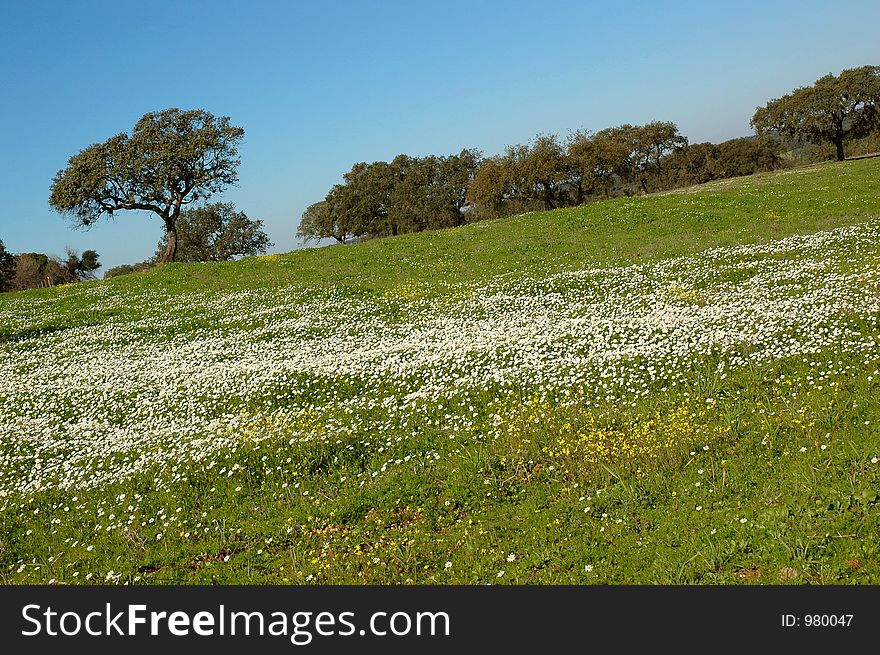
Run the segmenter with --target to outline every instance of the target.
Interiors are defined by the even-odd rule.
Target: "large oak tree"
[[[136,124],[131,134],[121,133],[102,143],[91,145],[69,159],[68,166],[55,175],[49,202],[56,211],[74,216],[77,226],[88,227],[104,216],[111,216],[119,210],[145,210],[155,213],[163,220],[166,247],[159,259],[160,263],[174,261],[177,248],[177,221],[185,205],[206,199],[237,181],[238,145],[244,134],[243,128],[231,126],[229,117],[217,117],[204,110],[182,110],[173,108],[144,115]]]
[[[830,74],[818,79],[813,86],[799,88],[780,98],[772,100],[754,113],[751,123],[759,134],[776,133],[788,137],[801,137],[818,144],[831,142],[835,146],[837,161],[845,159],[844,144],[847,139],[864,137],[872,130],[880,127],[880,66],[865,66],[842,71],[838,77]]]

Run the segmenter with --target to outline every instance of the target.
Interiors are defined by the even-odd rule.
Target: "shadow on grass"
[[[23,341],[30,338],[42,336],[65,330],[70,329],[70,326],[44,326],[46,327],[36,328],[7,333],[0,330],[0,343],[9,343]]]

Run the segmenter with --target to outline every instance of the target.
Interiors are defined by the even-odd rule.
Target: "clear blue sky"
[[[526,142],[539,132],[558,132],[656,120],[674,120],[691,142],[718,141],[750,133],[749,120],[756,107],[829,72],[880,62],[880,1],[613,2],[410,1],[144,1],[3,2],[0,6],[0,117],[4,131],[0,161],[0,237],[12,252],[36,251],[62,255],[66,246],[97,250],[105,267],[142,260],[153,254],[162,229],[157,218],[123,212],[87,231],[71,229],[69,220],[49,210],[47,202],[52,177],[78,150],[131,128],[143,113],[170,107],[206,109],[245,128],[238,184],[215,199],[232,201],[251,217],[262,219],[278,253],[299,247],[294,234],[304,207],[320,199],[355,161],[389,160],[397,154],[449,154],[470,146],[495,155],[507,144]]]

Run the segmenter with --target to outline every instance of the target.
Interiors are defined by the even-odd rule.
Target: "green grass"
[[[0,497],[0,578],[3,582],[266,583],[415,583],[880,584],[880,370],[879,352],[840,347],[725,368],[729,352],[695,357],[673,385],[657,379],[649,393],[625,403],[588,396],[575,387],[568,397],[526,384],[466,389],[445,407],[430,399],[410,415],[378,401],[407,393],[402,381],[361,379],[304,374],[275,379],[270,390],[199,398],[225,412],[248,417],[231,440],[206,460],[146,465],[137,475],[88,488],[48,489]],[[275,290],[294,307],[329,296],[326,313],[300,329],[308,340],[332,332],[334,318],[361,301],[390,330],[458,306],[489,285],[535,284],[564,295],[605,292],[600,283],[580,287],[566,278],[546,279],[559,272],[670,260],[715,247],[759,243],[877,219],[880,214],[880,157],[718,182],[682,191],[614,200],[446,230],[219,264],[178,264],[112,280],[0,296],[0,338],[0,354],[37,367],[29,352],[78,367],[84,355],[65,355],[64,338],[124,339],[174,343],[253,333],[253,343],[277,348],[277,335],[292,328],[274,323]],[[765,261],[799,261],[797,252],[755,257],[755,267],[726,268],[690,288],[667,291],[677,307],[705,307],[722,285],[747,286]],[[869,300],[877,301],[880,244],[867,244],[815,275],[862,274]],[[236,294],[270,311],[265,320],[205,306]],[[851,318],[849,329],[880,344],[879,316],[870,308]],[[32,445],[0,436],[0,454],[28,461]],[[10,406],[13,390],[0,381],[0,427],[20,410]],[[96,470],[113,470],[130,456],[119,453],[93,461]],[[272,412],[295,407],[295,418],[279,427]],[[329,425],[351,425],[340,438],[325,438]],[[467,413],[469,428],[459,431],[449,417]],[[167,314],[156,316],[157,299],[169,299]],[[78,407],[57,410],[79,421]],[[377,401],[350,407],[364,393]],[[114,325],[133,330],[114,338]],[[140,402],[118,389],[122,401]]]

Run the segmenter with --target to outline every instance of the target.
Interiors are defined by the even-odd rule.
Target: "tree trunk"
[[[177,238],[176,225],[173,223],[166,222],[166,246],[164,251],[158,261],[159,264],[173,262],[177,251]]]
[[[836,151],[837,161],[844,161],[845,157],[842,137],[835,140]]]
[[[543,199],[545,206],[545,210],[551,210],[555,208],[554,205],[553,193],[552,188],[550,184],[545,182],[546,183],[541,183],[543,188]]]

